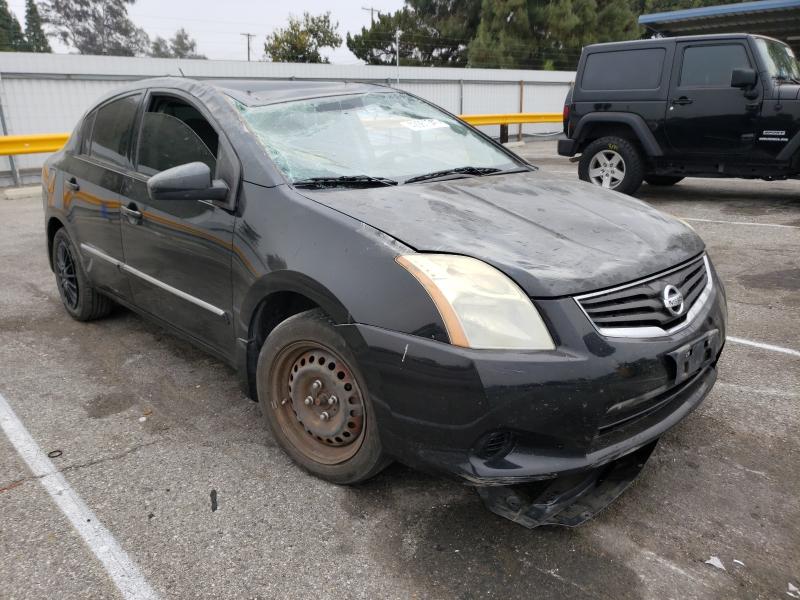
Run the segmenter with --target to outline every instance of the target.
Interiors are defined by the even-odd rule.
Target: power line
[[[370,6],[368,7],[361,7],[361,10],[370,12],[371,20],[371,25],[374,26],[375,22],[375,13],[377,12],[379,19],[380,17],[380,11],[374,7]]]
[[[247,41],[247,61],[250,62],[251,60],[251,39],[257,34],[249,33],[242,33],[239,35],[245,36]]]

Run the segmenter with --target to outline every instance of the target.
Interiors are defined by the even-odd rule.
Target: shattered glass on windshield
[[[509,156],[451,116],[410,95],[394,92],[381,92],[302,100],[257,107],[249,107],[235,103],[247,124],[278,167],[291,182],[339,178],[358,178],[400,181],[434,171],[445,171],[467,165],[502,170],[519,167]]]

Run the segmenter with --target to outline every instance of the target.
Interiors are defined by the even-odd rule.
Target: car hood
[[[702,253],[704,243],[688,226],[638,200],[582,182],[552,178],[540,172],[520,173],[366,189],[298,190],[305,196],[375,227],[418,251],[467,255],[485,261],[506,273],[532,297],[554,297],[580,294],[632,281],[669,268]]]

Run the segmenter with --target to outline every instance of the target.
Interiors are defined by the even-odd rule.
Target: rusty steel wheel
[[[324,312],[314,309],[291,317],[276,326],[268,336],[260,352],[257,370],[258,397],[263,417],[281,446],[299,464],[317,476],[336,483],[349,484],[367,480],[388,465],[389,460],[383,452],[365,380],[347,343]]]
[[[281,428],[293,445],[304,454],[323,464],[338,464],[350,458],[358,451],[363,440],[365,415],[361,391],[346,362],[332,350],[314,342],[300,342],[287,348],[277,357],[274,373],[277,394],[273,398],[281,398],[276,415]]]

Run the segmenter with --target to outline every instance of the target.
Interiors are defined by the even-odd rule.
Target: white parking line
[[[144,578],[139,570],[111,534],[96,517],[43,452],[14,412],[4,397],[0,393],[0,426],[19,454],[59,508],[102,564],[124,598],[132,600],[153,600],[159,597]]]
[[[788,348],[745,339],[731,336],[727,336],[727,341],[759,348],[798,357],[800,357],[800,351]]]
[[[686,221],[704,222],[709,223],[732,225],[758,226],[765,227],[800,229],[800,226],[794,225],[775,224],[767,223],[744,222],[721,220],[705,219],[701,218],[679,217]]]

